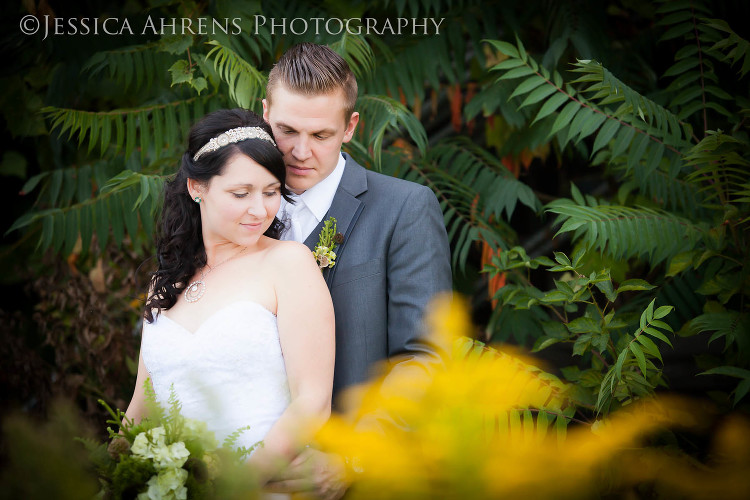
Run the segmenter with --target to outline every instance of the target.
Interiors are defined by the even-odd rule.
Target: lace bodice
[[[144,323],[142,346],[142,357],[149,372],[158,401],[165,406],[172,386],[182,406],[182,413],[186,417],[205,421],[221,443],[225,437],[243,426],[250,425],[250,430],[243,432],[236,444],[248,447],[261,440],[288,405],[290,397],[284,362],[279,341],[276,316],[258,303],[245,300],[229,304],[216,311],[193,333],[164,315],[159,315],[153,324]]]

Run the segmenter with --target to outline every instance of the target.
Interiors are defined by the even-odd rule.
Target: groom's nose
[[[299,134],[295,141],[294,145],[291,152],[294,159],[300,161],[304,161],[311,157],[310,138],[303,134]]]

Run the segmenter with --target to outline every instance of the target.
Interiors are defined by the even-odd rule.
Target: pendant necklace
[[[216,268],[242,254],[248,248],[244,246],[241,251],[233,255],[212,267],[207,264],[204,266],[209,268],[208,272],[204,273],[202,268],[200,271],[201,279],[191,282],[186,289],[185,294],[185,301],[192,303],[198,301],[204,294],[206,290],[205,277],[208,274]]]

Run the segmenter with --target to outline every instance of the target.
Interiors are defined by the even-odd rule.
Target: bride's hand
[[[346,477],[344,460],[338,455],[325,453],[313,448],[305,448],[283,471],[266,484],[266,489],[270,491],[287,493],[304,492],[309,492],[324,500],[338,500],[343,496],[349,486]]]

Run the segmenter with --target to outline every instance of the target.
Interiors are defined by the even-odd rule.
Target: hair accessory
[[[194,199],[195,202],[199,204],[200,204],[202,200],[201,197],[197,196]]]
[[[249,139],[260,139],[265,140],[276,146],[276,144],[273,139],[266,131],[259,127],[240,127],[228,130],[215,137],[210,139],[208,143],[201,147],[193,157],[193,161],[197,161],[203,154],[215,151],[231,143],[235,143]]]
[[[209,270],[204,273],[203,269],[200,270],[201,278],[190,283],[186,288],[184,296],[186,301],[191,303],[199,300],[204,294],[206,290],[206,285],[204,280],[206,275],[221,265],[237,257],[246,251],[248,247],[244,247],[239,252],[231,256],[212,267],[206,264]]]

